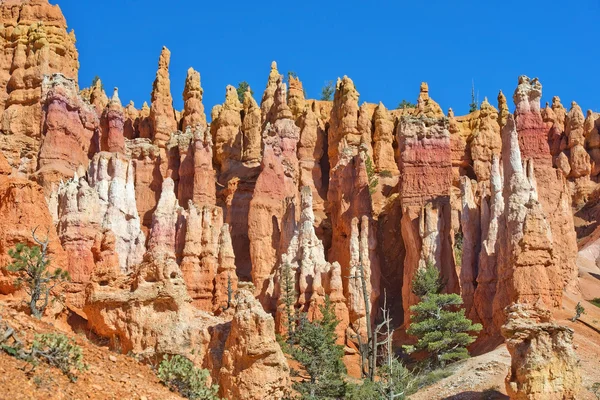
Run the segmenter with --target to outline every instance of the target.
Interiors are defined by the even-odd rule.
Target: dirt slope
[[[157,400],[182,399],[171,392],[159,382],[151,368],[138,362],[134,358],[118,354],[88,341],[85,336],[65,333],[83,348],[84,361],[88,366],[88,370],[79,374],[79,379],[74,384],[57,369],[42,363],[31,373],[31,364],[16,359],[0,351],[0,400],[43,399],[72,399],[90,399]],[[9,307],[7,302],[0,301],[0,317],[17,331],[21,340],[29,342],[33,339],[35,333],[57,332],[56,328],[49,324],[32,318]]]

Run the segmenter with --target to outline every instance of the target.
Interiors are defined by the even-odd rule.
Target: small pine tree
[[[35,234],[35,228],[32,233],[34,240],[39,246],[30,247],[22,243],[17,244],[14,249],[9,250],[9,255],[14,261],[5,268],[10,272],[17,273],[20,275],[15,282],[15,286],[21,286],[24,282],[26,291],[29,297],[29,307],[33,316],[37,318],[41,318],[53,294],[53,289],[64,282],[70,280],[68,272],[60,269],[49,271],[50,262],[48,255],[48,247],[49,241],[48,237],[43,241],[38,239]]]
[[[438,269],[430,262],[426,268],[418,271],[413,281],[413,293],[419,297],[421,301],[416,305],[409,307],[412,313],[410,326],[406,333],[417,337],[418,341],[415,346],[404,346],[405,350],[410,353],[417,351],[423,351],[429,354],[429,362],[432,367],[442,367],[451,362],[470,357],[466,347],[475,341],[475,337],[471,336],[470,332],[479,332],[482,328],[481,324],[474,324],[465,315],[464,309],[455,310],[463,304],[462,298],[457,294],[439,294],[442,287]]]
[[[243,81],[238,84],[237,89],[236,89],[239,101],[242,103],[244,102],[244,97],[249,87],[249,86],[248,82],[244,81]],[[249,90],[252,95],[254,94],[253,90]]]
[[[472,100],[469,106],[470,107],[469,110],[470,113],[474,112],[478,110],[478,103],[476,100],[475,94],[474,81],[472,84],[472,95],[471,93]]]
[[[335,92],[335,88],[333,82],[334,81],[328,81],[323,87],[321,91],[321,95],[320,100],[323,101],[331,101]]]
[[[293,358],[301,364],[308,375],[308,379],[294,384],[294,389],[300,393],[302,399],[333,399],[344,398],[346,386],[343,376],[346,371],[342,359],[344,352],[342,346],[336,344],[336,328],[339,322],[336,318],[330,299],[326,297],[324,305],[320,307],[322,318],[318,320],[309,321],[304,313],[300,318],[299,324],[294,334],[294,342],[289,351]]]
[[[571,318],[571,321],[574,322],[578,320],[581,316],[581,315],[586,313],[585,310],[585,309],[581,304],[581,302],[578,302],[576,306],[575,311],[576,312],[573,318]]]
[[[365,160],[366,167],[366,171],[368,176],[369,184],[369,190],[370,194],[374,194],[378,185],[378,179],[376,175],[374,166],[371,158],[367,155],[366,162]]]
[[[290,77],[293,77],[294,79],[298,79],[298,76],[296,72],[292,71],[288,71],[287,75],[288,77],[288,81]]]
[[[102,82],[101,82],[100,77],[96,75],[93,79],[92,82],[91,87],[95,87],[98,81],[100,81],[101,83],[101,90],[104,91],[104,86]]]
[[[416,105],[404,99],[399,103],[399,104],[397,108],[400,109],[412,108],[416,108]]]
[[[281,286],[283,301],[285,308],[286,319],[285,323],[287,334],[287,343],[292,344],[294,340],[294,330],[296,321],[295,314],[296,295],[294,271],[292,269],[290,264],[286,262],[281,265]]]

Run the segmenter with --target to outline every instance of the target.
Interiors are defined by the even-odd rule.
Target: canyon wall
[[[357,337],[378,320],[384,298],[401,332],[410,321],[410,307],[418,301],[411,288],[415,272],[431,263],[440,270],[445,292],[461,294],[467,315],[485,325],[482,339],[499,338],[506,319],[504,309],[516,302],[528,304],[540,301],[550,310],[561,307],[563,290],[577,290],[577,240],[571,209],[592,199],[599,175],[600,119],[592,111],[585,115],[575,102],[567,112],[557,97],[542,110],[540,103],[542,86],[538,80],[521,76],[514,94],[515,112],[511,114],[504,94],[499,92],[497,109],[485,99],[479,109],[465,116],[444,115],[427,83],[421,84],[415,108],[388,109],[382,104],[359,103],[359,92],[348,76],[337,80],[333,102],[306,99],[298,76],[282,77],[273,62],[259,105],[249,89],[239,97],[235,87],[226,86],[224,102],[205,115],[200,73],[190,67],[185,78],[183,111],[174,110],[169,69],[171,52],[162,48],[149,106],[123,105],[116,87],[109,99],[99,80],[90,88],[79,90],[77,52],[59,8],[41,0],[10,1],[0,4],[2,18],[0,72],[0,265],[9,264],[8,250],[20,242],[32,244],[31,231],[49,235],[52,264],[69,270],[68,307],[85,318],[97,335],[118,338],[120,348],[143,354],[184,354],[211,371],[212,378],[221,383],[223,397],[250,398],[283,394],[289,386],[289,371],[274,335],[286,329],[282,281],[291,275],[295,294],[293,307],[316,319],[328,295],[340,322],[337,333],[348,354],[356,353]],[[10,274],[1,270],[0,293],[15,292]],[[246,387],[248,374],[254,376],[253,387]],[[192,357],[191,347],[202,349]]]

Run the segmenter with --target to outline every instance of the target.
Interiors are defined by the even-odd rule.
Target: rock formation
[[[501,146],[500,129],[497,121],[499,117],[497,110],[487,102],[486,98],[480,105],[478,126],[472,135],[472,140],[470,144],[470,151],[473,164],[474,172],[477,178],[478,182],[489,181],[490,175],[492,156],[500,153]]]
[[[532,159],[527,160],[523,166],[514,116],[509,115],[502,133],[503,142],[502,153],[505,205],[502,229],[499,235],[500,245],[497,263],[497,286],[494,301],[494,321],[498,327],[504,323],[502,310],[511,303],[516,302],[533,304],[540,299],[550,308],[560,306],[564,286],[558,261],[556,256],[553,232],[542,206],[539,201],[538,186]]]
[[[213,121],[211,125],[211,129],[214,145],[214,162],[222,176],[228,176],[228,172],[234,169],[236,162],[239,162],[241,158],[242,147],[241,143],[242,139],[242,134],[241,129],[242,123],[240,111],[243,109],[238,97],[236,90],[233,86],[229,85],[226,89],[226,99],[222,106],[213,109]]]
[[[361,142],[361,136],[358,129],[358,123],[359,109],[358,102],[359,94],[356,90],[353,81],[345,75],[344,78],[337,81],[330,121],[330,127],[328,133],[328,155],[331,169],[333,170],[339,161],[340,153],[343,149],[350,147],[357,150]]]
[[[250,242],[250,255],[252,262],[252,276],[257,296],[267,311],[274,311],[273,287],[273,277],[279,262],[279,254],[286,249],[293,232],[297,216],[298,178],[298,160],[296,154],[296,149],[299,138],[299,129],[291,118],[292,114],[285,101],[286,85],[279,78],[272,108],[277,111],[274,124],[268,123],[263,135],[263,155],[260,174],[257,179],[248,215],[248,235]]]
[[[548,141],[548,132],[543,121],[540,110],[541,83],[536,79],[531,79],[521,76],[514,97],[516,107],[515,114],[515,121],[519,139],[519,144],[523,160],[533,159],[534,171],[537,182],[537,188],[539,201],[549,223],[554,243],[553,253],[557,260],[557,265],[560,265],[560,275],[564,287],[572,287],[576,279],[576,270],[575,259],[577,251],[576,238],[571,209],[570,193],[565,177],[552,166],[552,156],[549,150]]]
[[[376,172],[388,171],[391,175],[396,175],[399,173],[397,164],[395,159],[393,146],[394,132],[394,124],[393,120],[382,103],[379,103],[374,112],[373,118],[374,122],[373,144],[373,159]]]
[[[288,95],[288,105],[292,113],[294,120],[296,120],[301,116],[304,111],[305,107],[305,97],[303,88],[302,83],[299,78],[289,74],[288,79],[289,90]]]
[[[429,90],[427,82],[421,82],[420,93],[417,102],[417,116],[423,116],[429,118],[440,118],[444,116],[444,114],[441,108],[434,100],[429,97]]]
[[[32,231],[37,228],[36,236],[41,239],[49,238],[49,256],[52,260],[54,268],[67,268],[67,255],[61,245],[53,225],[52,217],[48,209],[45,205],[45,200],[42,188],[36,182],[10,175],[11,170],[8,163],[0,152],[0,265],[5,266],[13,261],[8,254],[9,250],[14,248],[18,243],[24,243],[30,246],[38,245],[33,240]],[[15,278],[7,273],[4,268],[0,268],[0,294],[12,293],[16,289],[13,285]]]
[[[244,100],[243,104],[244,116],[242,128],[243,134],[242,149],[242,161],[248,165],[253,166],[260,163],[261,155],[261,111],[258,105],[252,96],[249,86],[244,95]]]
[[[344,295],[347,299],[351,325],[356,332],[365,328],[365,305],[360,280],[355,277],[360,275],[360,268],[361,264],[367,284],[367,291],[371,301],[371,307],[377,303],[380,292],[380,273],[378,256],[376,250],[377,242],[375,224],[372,217],[372,207],[369,189],[369,180],[366,168],[366,153],[363,149],[356,155],[352,155],[353,151],[347,147],[341,152],[338,164],[331,173],[331,178],[328,195],[329,208],[327,210],[331,217],[332,230],[333,236],[328,256],[330,260],[336,260],[340,264]]]
[[[132,267],[141,262],[145,251],[145,236],[141,229],[141,225],[135,199],[134,173],[132,161],[122,158],[119,154],[102,152],[96,154],[91,162],[88,174],[89,183],[91,188],[95,189],[98,194],[99,204],[99,213],[102,229],[111,231],[115,237],[115,248],[119,257],[119,264],[123,272],[131,271]]]
[[[263,128],[267,122],[274,123],[275,119],[275,110],[272,109],[275,101],[275,93],[279,84],[277,82],[280,77],[280,75],[277,69],[277,64],[274,60],[271,64],[271,67],[267,83],[260,105],[261,111]]]
[[[419,300],[411,293],[412,281],[418,268],[423,268],[430,262],[435,264],[446,281],[446,291],[451,292],[459,292],[459,285],[453,252],[453,237],[450,220],[450,190],[452,179],[452,167],[450,141],[446,118],[436,118],[403,116],[398,124],[397,135],[401,157],[399,166],[401,174],[399,188],[402,211],[401,231],[406,252],[404,261],[402,295],[404,314],[404,323],[408,322],[409,308]]]
[[[572,399],[576,399],[581,386],[581,379],[578,368],[578,362],[573,349],[573,329],[551,322],[551,315],[548,310],[534,306],[521,304],[515,304],[507,308],[507,322],[502,328],[502,334],[506,340],[506,344],[511,355],[511,368],[509,374],[506,378],[506,389],[511,399],[520,400]]]
[[[300,137],[297,154],[299,162],[300,174],[300,185],[310,187],[313,195],[313,206],[318,215],[319,220],[323,219],[324,203],[326,195],[326,189],[323,183],[324,178],[321,163],[324,153],[324,147],[326,138],[325,133],[319,124],[318,117],[314,112],[311,107],[306,106],[302,114],[299,118]]]
[[[181,130],[185,131],[186,127],[194,127],[198,125],[203,129],[207,128],[206,116],[204,112],[204,107],[202,102],[203,90],[200,83],[200,74],[192,68],[188,69],[183,95],[184,105],[184,109],[182,117]]]
[[[38,179],[48,192],[52,190],[52,186],[64,178],[71,178],[77,170],[87,170],[89,160],[94,153],[100,150],[98,140],[99,119],[94,109],[80,98],[76,89],[76,82],[59,74],[44,77],[41,90],[44,109],[42,128],[43,134],[41,141],[38,159]]]
[[[220,394],[226,398],[245,400],[282,398],[288,393],[290,384],[289,368],[285,358],[275,338],[274,321],[272,316],[266,313],[250,291],[242,289],[237,292],[235,297],[236,305],[230,331],[224,346],[221,368],[219,372]]]
[[[105,124],[100,142],[100,150],[117,153],[124,153],[125,151],[124,133],[125,123],[125,119],[121,102],[118,95],[118,88],[115,87],[113,95],[102,118]]]
[[[2,15],[2,26],[0,36],[0,45],[3,50],[0,60],[0,143],[0,149],[5,155],[10,165],[26,173],[32,173],[36,167],[36,159],[39,149],[43,116],[42,84],[45,75],[60,73],[73,80],[76,87],[79,66],[74,33],[66,31],[67,24],[58,6],[50,4],[46,1],[12,1],[0,3],[0,15]]]
[[[173,105],[173,100],[171,94],[169,72],[170,57],[172,53],[165,47],[163,47],[159,58],[157,74],[153,86],[151,98],[152,103],[151,105],[149,119],[152,125],[153,135],[153,142],[160,148],[164,148],[172,133],[177,131],[177,122]]]
[[[278,332],[285,332],[286,322],[286,314],[284,302],[283,281],[284,266],[288,267],[293,283],[298,282],[294,290],[297,298],[294,306],[307,314],[310,319],[317,318],[321,315],[319,307],[324,304],[326,294],[330,299],[339,323],[337,327],[338,338],[343,339],[349,322],[348,306],[344,295],[341,277],[341,267],[336,261],[332,264],[326,261],[324,245],[315,233],[312,190],[308,186],[304,186],[301,191],[301,204],[300,218],[286,251],[281,257],[281,265],[276,276],[278,287],[276,294],[278,298],[278,311],[276,317],[276,328]],[[364,305],[360,307],[364,310]]]

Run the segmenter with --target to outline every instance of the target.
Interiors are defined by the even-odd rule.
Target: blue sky
[[[416,101],[421,81],[428,81],[431,96],[445,109],[452,107],[456,114],[467,114],[473,80],[481,102],[486,95],[495,106],[498,90],[502,89],[510,100],[520,74],[539,77],[543,85],[543,102],[558,94],[566,107],[575,99],[584,109],[600,109],[600,0],[556,1],[473,0],[385,1],[313,1],[230,0],[226,1],[179,0],[105,0],[101,2],[76,0],[50,0],[60,5],[70,29],[75,29],[80,59],[80,87],[88,86],[95,74],[101,77],[108,92],[118,85],[123,103],[133,100],[138,108],[149,100],[161,47],[165,44],[171,51],[171,86],[175,107],[182,109],[182,92],[187,69],[191,66],[200,71],[207,114],[214,105],[223,102],[226,85],[248,80],[258,102],[265,86],[271,60],[277,60],[280,73],[295,71],[304,84],[308,97],[317,99],[325,82],[346,74],[353,79],[360,94],[360,102],[382,102],[389,108],[395,108],[402,99]]]

